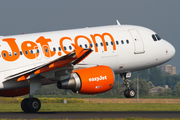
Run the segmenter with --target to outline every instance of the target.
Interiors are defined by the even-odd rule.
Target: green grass
[[[70,111],[180,111],[180,104],[168,104],[150,103],[69,103],[65,104],[59,103],[43,103],[41,107],[40,113],[41,112],[56,112],[65,111],[63,112]],[[20,104],[15,103],[13,104],[0,104],[0,112],[22,112],[21,107],[20,109]]]
[[[44,97],[51,98],[55,97],[60,98],[125,98],[124,95],[84,95],[78,94],[76,95],[34,95],[34,97],[40,98]],[[156,95],[150,96],[141,96],[140,94],[140,98],[153,98],[157,99],[155,98],[159,99],[157,98],[166,99],[167,98],[172,99],[176,99],[180,98],[180,96],[160,96]],[[26,95],[22,97],[26,98],[29,97],[27,96],[29,95]]]
[[[140,103],[139,104],[135,103],[102,103],[77,103],[75,104],[71,103],[69,104],[43,104],[42,107],[41,111],[180,111],[180,104],[160,104]]]
[[[169,119],[165,118],[167,119],[157,118],[153,118],[155,119],[151,118],[153,119],[147,118],[118,118],[112,119],[108,118],[108,119],[107,118],[101,119],[98,118],[94,119],[46,119],[41,118],[37,119],[32,119],[30,120],[180,120],[179,118],[173,118]],[[23,119],[0,119],[1,120],[25,120]]]

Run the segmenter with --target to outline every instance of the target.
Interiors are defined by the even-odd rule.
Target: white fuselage
[[[135,71],[150,68],[164,63],[168,61],[173,57],[175,53],[175,49],[171,44],[166,41],[162,39],[160,41],[156,36],[156,41],[151,36],[157,34],[149,29],[143,27],[127,25],[117,25],[115,26],[110,26],[78,29],[59,31],[28,34],[1,37],[0,44],[1,57],[0,58],[0,90],[4,89],[8,89],[22,87],[26,87],[29,85],[28,81],[23,81],[19,82],[15,79],[8,83],[7,77],[21,73],[27,71],[45,63],[53,60],[70,52],[74,49],[71,43],[77,44],[84,48],[92,48],[93,52],[79,64],[94,65],[105,65],[109,66],[113,69],[115,73],[122,73]],[[42,84],[50,84],[51,82],[47,80]]]

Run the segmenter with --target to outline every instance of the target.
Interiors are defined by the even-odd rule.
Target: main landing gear
[[[21,105],[22,110],[26,113],[28,113],[32,112],[33,113],[39,111],[39,110],[41,107],[41,103],[39,99],[35,98],[26,98],[22,100]]]
[[[34,113],[39,111],[41,107],[41,103],[39,99],[38,98],[34,98],[33,96],[36,90],[40,89],[42,86],[40,78],[40,76],[36,76],[32,78],[28,81],[30,81],[30,85],[29,89],[30,93],[29,94],[29,98],[26,98],[22,100],[21,105],[21,109],[26,113],[30,113],[30,112]]]
[[[124,92],[124,96],[127,98],[134,98],[136,94],[135,90],[134,89],[130,89],[129,86],[130,81],[127,77],[127,73],[123,73],[125,74],[120,74],[124,81],[123,83],[126,87],[126,88]]]

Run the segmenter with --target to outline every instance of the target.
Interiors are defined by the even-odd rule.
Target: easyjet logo
[[[103,80],[107,80],[107,76],[101,76],[97,77],[89,78],[90,83],[91,82],[95,81],[98,82]]]
[[[71,52],[65,50],[64,47],[63,42],[68,40],[69,41],[70,41],[76,45],[78,45],[78,41],[79,39],[83,40],[88,41],[89,45],[89,48],[91,48],[91,44],[94,46],[95,52],[98,52],[98,47],[96,46],[97,42],[97,38],[101,40],[104,48],[104,51],[107,51],[107,48],[105,38],[109,37],[108,38],[113,42],[113,50],[116,50],[115,42],[113,36],[109,33],[105,33],[101,34],[90,34],[89,36],[79,35],[75,36],[74,40],[70,37],[63,37],[59,39],[59,46],[61,47],[62,51],[52,51],[52,49],[50,45],[48,44],[53,41],[49,38],[45,38],[44,36],[40,36],[35,42],[28,40],[30,41],[25,41],[20,44],[21,48],[18,47],[17,43],[15,38],[8,38],[2,39],[2,41],[7,43],[9,46],[11,50],[12,51],[3,50],[1,51],[1,55],[4,60],[12,62],[18,60],[20,56],[20,52],[22,52],[27,59],[34,59],[38,57],[39,55],[43,53],[45,57],[52,57],[57,53],[60,57],[62,54],[62,52],[66,54],[67,54]],[[39,52],[39,49],[41,49],[42,53]],[[40,48],[38,47],[39,45],[40,47]],[[19,42],[18,43],[19,45]],[[9,54],[10,53],[12,54]]]

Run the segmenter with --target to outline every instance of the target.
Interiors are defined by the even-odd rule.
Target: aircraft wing
[[[68,54],[64,56],[62,56],[54,60],[43,64],[31,69],[27,70],[24,71],[10,76],[6,77],[4,82],[8,80],[10,80],[16,78],[17,78],[17,81],[22,81],[28,79],[32,74],[35,75],[36,75],[46,72],[59,68],[64,67],[70,65],[75,65],[80,62],[89,55],[92,51],[91,49],[84,49],[80,47],[73,44],[72,45],[74,46],[75,50]]]

